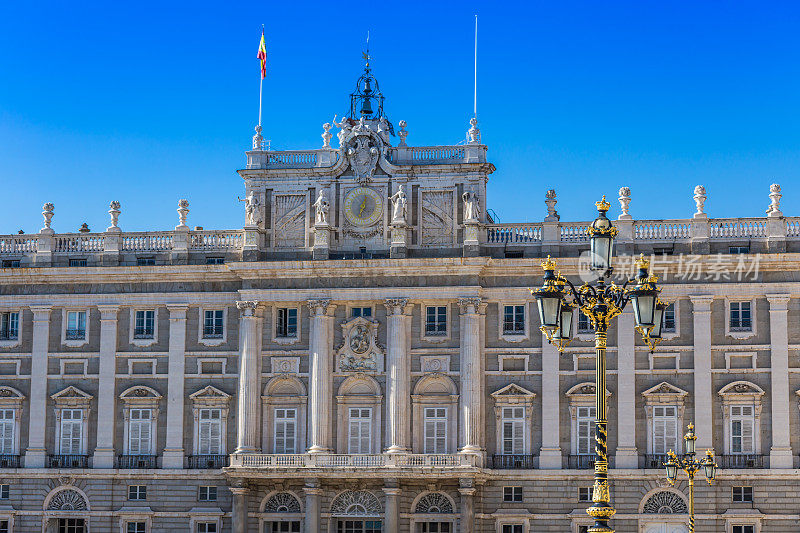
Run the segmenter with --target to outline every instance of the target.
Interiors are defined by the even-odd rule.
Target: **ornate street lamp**
[[[537,301],[542,331],[546,338],[562,352],[572,339],[572,311],[576,306],[592,322],[595,335],[596,363],[596,389],[595,478],[593,492],[593,505],[586,511],[596,522],[588,529],[589,533],[614,533],[608,523],[616,510],[611,506],[608,483],[606,381],[606,354],[607,332],[610,321],[622,312],[629,301],[633,305],[636,327],[652,350],[660,339],[660,319],[666,306],[658,300],[660,290],[656,285],[657,277],[648,275],[649,262],[642,257],[636,262],[639,270],[636,277],[629,279],[621,288],[614,284],[606,285],[605,278],[612,274],[613,245],[617,230],[605,214],[611,208],[605,197],[597,204],[598,216],[587,229],[590,238],[591,268],[600,275],[595,284],[586,283],[577,288],[567,279],[556,272],[557,263],[549,257],[542,263],[544,274],[542,287],[531,291]],[[626,288],[631,283],[636,283],[631,289]]]
[[[712,484],[715,479],[717,466],[714,460],[714,454],[712,450],[707,450],[705,459],[699,461],[695,456],[695,442],[697,438],[694,432],[694,424],[689,424],[688,431],[684,437],[686,454],[679,457],[672,449],[668,453],[669,459],[663,464],[666,470],[668,482],[673,486],[677,478],[678,470],[683,470],[687,474],[689,481],[689,506],[690,524],[689,529],[690,533],[694,533],[695,529],[694,508],[694,477],[697,471],[703,469],[708,483]]]

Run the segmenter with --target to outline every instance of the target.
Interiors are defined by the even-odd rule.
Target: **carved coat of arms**
[[[337,353],[337,365],[339,371],[370,372],[379,372],[383,370],[383,351],[377,342],[377,333],[378,323],[362,317],[358,317],[341,324],[344,342]]]
[[[350,164],[354,172],[357,182],[362,185],[368,184],[372,179],[380,154],[379,142],[370,135],[368,131],[364,133],[357,133],[350,141],[347,146],[347,156]]]

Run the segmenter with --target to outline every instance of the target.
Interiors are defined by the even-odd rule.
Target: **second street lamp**
[[[605,280],[612,272],[613,245],[617,230],[606,215],[611,206],[604,198],[596,204],[599,215],[587,229],[590,239],[590,266],[599,276],[595,284],[585,283],[578,289],[566,278],[556,273],[557,263],[549,257],[541,264],[544,271],[543,286],[531,291],[537,301],[542,331],[546,338],[561,351],[569,344],[572,334],[572,310],[576,307],[591,321],[595,336],[596,368],[596,415],[594,480],[592,504],[586,511],[596,522],[588,529],[588,533],[614,533],[608,522],[616,512],[610,502],[608,477],[606,381],[606,357],[607,331],[610,321],[621,313],[629,302],[633,305],[637,331],[641,333],[652,351],[660,338],[660,327],[655,331],[656,319],[660,320],[664,307],[658,298],[660,290],[656,285],[657,278],[648,274],[649,262],[642,257],[637,262],[638,274],[619,287],[612,283],[607,286]],[[631,283],[636,283],[630,290],[626,287]]]

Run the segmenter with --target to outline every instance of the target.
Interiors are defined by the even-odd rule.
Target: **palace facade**
[[[541,259],[550,254],[575,284],[585,277],[586,222],[561,222],[554,190],[544,195],[547,215],[540,223],[495,223],[486,208],[486,184],[493,170],[474,118],[464,143],[448,146],[411,146],[405,121],[395,130],[385,115],[378,85],[367,70],[353,96],[350,112],[338,125],[324,124],[321,149],[297,151],[268,151],[258,127],[242,176],[245,195],[243,229],[220,231],[189,227],[189,202],[180,200],[175,230],[134,233],[120,230],[121,204],[110,204],[111,225],[103,232],[57,233],[54,205],[45,203],[41,232],[0,237],[0,532],[121,532],[493,533],[586,532],[593,476],[594,348],[591,326],[576,314],[576,339],[560,354],[541,334],[530,288],[541,284]],[[634,254],[649,255],[667,301],[663,341],[652,353],[635,332],[630,310],[615,320],[608,334],[609,472],[617,532],[678,533],[688,531],[686,478],[669,487],[661,463],[669,449],[681,452],[687,423],[695,423],[699,450],[714,449],[720,469],[715,485],[696,480],[697,530],[731,533],[784,533],[800,531],[800,409],[800,220],[780,212],[780,186],[773,185],[765,218],[717,219],[704,212],[705,189],[694,189],[695,215],[675,220],[638,220],[629,188],[619,190],[617,272],[629,271]]]

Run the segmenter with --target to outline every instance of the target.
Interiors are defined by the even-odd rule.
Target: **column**
[[[258,331],[258,323],[259,319],[256,314],[257,302],[251,301],[240,301],[236,303],[240,313],[240,343],[237,436],[237,447],[234,453],[255,453],[260,451],[259,440],[259,431],[261,396],[260,386],[261,382],[261,375],[259,367],[260,357],[260,347]]]
[[[473,486],[473,480],[469,479],[461,479],[459,491],[460,495],[460,507],[461,509],[459,533],[472,533],[476,531],[475,525],[474,506],[474,495],[476,490]]]
[[[166,442],[162,458],[162,468],[180,469],[184,468],[184,441],[185,361],[187,304],[167,304],[169,315],[168,374]]]
[[[240,482],[229,488],[233,496],[232,529],[232,533],[248,533],[247,498],[249,490]]]
[[[387,390],[386,453],[407,453],[410,449],[410,357],[409,353],[410,317],[405,314],[409,301],[405,298],[385,299],[387,314],[386,386]]]
[[[548,342],[546,336],[542,335],[542,446],[540,450],[539,465],[541,469],[562,469],[562,452],[560,448],[560,400],[559,353],[556,347]]]
[[[319,486],[318,480],[314,479],[306,479],[304,490],[306,497],[306,502],[304,518],[305,522],[304,533],[319,533],[321,530],[321,522],[320,518],[321,512],[321,506],[320,502],[323,491]]]
[[[29,441],[25,456],[25,468],[43,468],[45,464],[46,451],[45,436],[46,424],[47,384],[47,374],[49,331],[49,325],[51,306],[47,305],[37,305],[29,307],[33,314],[33,331],[31,363],[30,407],[29,430]]]
[[[693,306],[693,332],[694,344],[693,348],[694,368],[694,421],[698,437],[696,444],[697,450],[713,449],[713,426],[712,407],[714,396],[712,390],[712,372],[711,341],[712,337],[711,314],[711,307],[714,297],[710,295],[689,296]]]
[[[459,415],[460,453],[480,454],[483,448],[481,444],[482,427],[480,422],[483,399],[481,395],[481,373],[480,314],[481,298],[460,298],[458,302],[460,309],[460,380]]]
[[[96,447],[93,458],[93,468],[114,468],[114,462],[115,404],[115,379],[116,367],[115,362],[117,342],[118,305],[97,305],[100,313],[100,335],[99,370],[97,432]]]
[[[789,469],[793,467],[793,459],[790,441],[790,403],[789,372],[788,321],[788,303],[790,298],[787,293],[777,295],[766,295],[770,305],[770,327],[771,361],[770,369],[771,381],[772,446],[770,452],[770,468],[785,468]]]
[[[386,480],[386,487],[382,488],[385,494],[385,518],[383,531],[386,533],[399,533],[400,529],[399,497],[401,492],[396,480]]]
[[[615,468],[627,468],[634,469],[638,468],[638,453],[636,447],[636,385],[635,362],[635,322],[632,310],[630,308],[618,317],[617,346],[617,400],[618,404],[617,427],[617,446],[615,460]]]
[[[332,420],[333,358],[331,353],[332,333],[330,325],[332,321],[332,313],[335,307],[328,299],[312,299],[307,301],[310,317],[310,335],[309,346],[310,366],[308,418],[308,453],[330,453],[332,448],[332,433],[331,424]]]

